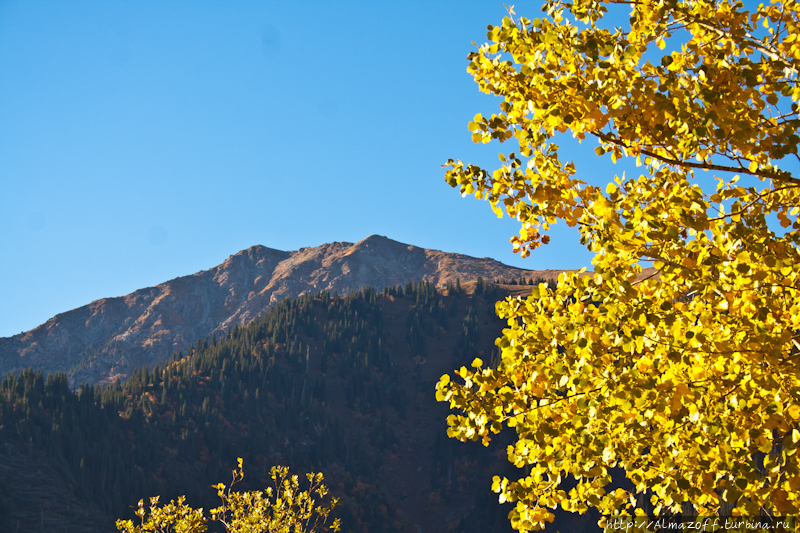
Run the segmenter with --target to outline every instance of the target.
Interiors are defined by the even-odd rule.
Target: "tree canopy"
[[[469,71],[483,92],[502,97],[499,114],[477,115],[469,125],[474,143],[509,142],[512,152],[501,153],[499,169],[489,170],[450,159],[445,181],[465,194],[486,199],[499,217],[504,212],[521,223],[512,247],[524,256],[549,240],[547,230],[559,220],[580,230],[581,243],[594,253],[593,272],[562,274],[554,291],[540,284],[527,299],[509,299],[496,306],[509,325],[498,342],[503,356],[495,369],[478,361],[457,371],[458,381],[444,375],[437,386],[437,398],[464,412],[448,418],[450,437],[487,442],[506,425],[517,431],[507,459],[529,473],[518,480],[495,477],[493,489],[514,506],[508,517],[520,532],[542,528],[556,506],[580,514],[594,507],[604,515],[673,513],[691,508],[700,514],[785,515],[800,513],[800,474],[797,457],[800,435],[800,253],[800,179],[787,170],[797,163],[800,44],[800,3],[778,0],[748,12],[742,3],[725,0],[547,1],[542,19],[518,18],[512,7],[500,26],[489,26],[487,43],[469,55]],[[631,158],[644,170],[638,177],[614,177],[604,189],[581,181],[572,162],[562,160],[555,139],[563,133],[592,142],[599,157]],[[628,11],[629,27],[608,29],[608,9]],[[615,467],[624,471],[627,483],[611,483]],[[653,274],[642,276],[642,263],[655,267]]]

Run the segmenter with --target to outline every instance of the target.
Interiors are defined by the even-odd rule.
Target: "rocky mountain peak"
[[[488,258],[477,258],[407,245],[379,235],[372,235],[356,243],[336,242],[285,252],[257,245],[234,254],[216,267],[139,290],[121,297],[100,299],[79,308],[59,314],[34,329],[9,338],[0,338],[0,375],[31,367],[47,372],[64,371],[69,373],[72,382],[105,382],[126,377],[139,366],[158,364],[179,350],[186,350],[193,341],[214,334],[220,335],[236,325],[245,325],[282,299],[327,290],[343,293],[369,286],[380,288],[424,280],[442,287],[459,279],[463,284],[477,279],[555,277],[561,271],[529,271],[508,266]]]

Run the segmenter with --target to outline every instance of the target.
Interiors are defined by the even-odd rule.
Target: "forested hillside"
[[[377,291],[369,288],[346,296],[324,292],[284,301],[248,326],[193,343],[189,353],[177,353],[166,365],[137,371],[127,382],[106,386],[83,386],[73,392],[64,374],[47,376],[31,371],[5,377],[0,390],[0,483],[12,488],[24,480],[25,489],[0,492],[1,527],[14,531],[113,531],[113,518],[133,518],[133,507],[140,498],[160,494],[163,500],[185,494],[192,505],[208,508],[217,503],[211,483],[228,482],[237,457],[243,457],[246,477],[242,490],[268,486],[271,465],[289,465],[294,472],[321,471],[341,503],[335,514],[343,520],[343,531],[508,531],[507,507],[500,507],[490,489],[491,473],[507,468],[503,436],[487,449],[446,438],[447,407],[434,401],[434,383],[444,373],[471,362],[476,356],[490,362],[496,352],[494,341],[504,325],[494,314],[494,302],[508,292],[527,292],[527,287],[478,282],[466,286],[452,285],[440,293],[427,281]]]

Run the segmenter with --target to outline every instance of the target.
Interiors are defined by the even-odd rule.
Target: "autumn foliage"
[[[273,467],[270,474],[275,487],[269,487],[264,491],[251,491],[243,492],[233,491],[231,486],[245,479],[240,457],[230,488],[222,483],[214,485],[222,504],[210,511],[210,519],[204,514],[203,509],[195,509],[186,504],[184,496],[167,504],[159,505],[159,497],[151,497],[149,509],[141,499],[136,513],[140,520],[140,525],[131,520],[118,520],[116,524],[119,531],[126,533],[197,533],[205,531],[209,521],[220,523],[228,533],[308,533],[326,530],[339,531],[341,523],[336,518],[329,527],[325,526],[330,513],[337,503],[337,498],[331,498],[327,506],[319,503],[328,493],[327,487],[322,483],[323,475],[310,473],[306,475],[309,487],[306,491],[301,490],[298,475],[290,475],[287,467]]]
[[[548,241],[547,229],[559,220],[580,230],[581,240],[594,254],[593,273],[562,275],[555,291],[541,285],[526,299],[507,299],[496,307],[509,326],[499,340],[503,360],[493,369],[478,361],[439,381],[436,397],[464,413],[448,417],[450,437],[487,442],[505,426],[515,428],[517,436],[507,458],[530,473],[517,480],[495,477],[493,489],[514,506],[509,515],[513,527],[522,531],[542,528],[556,506],[580,514],[594,507],[604,515],[694,512],[702,514],[787,515],[800,513],[800,473],[796,456],[800,442],[800,220],[800,179],[785,168],[797,164],[800,45],[800,3],[778,0],[749,11],[739,2],[715,0],[629,2],[577,0],[571,3],[547,2],[543,19],[510,16],[488,30],[488,42],[470,55],[469,70],[482,91],[502,97],[501,112],[488,118],[478,114],[469,125],[475,143],[497,140],[514,145],[493,171],[451,160],[445,178],[451,186],[488,201],[497,215],[507,214],[521,222],[512,246],[524,255]],[[561,133],[594,142],[598,156],[634,160],[644,171],[635,177],[615,177],[602,189],[580,180],[572,163],[561,159],[555,140]],[[604,18],[611,7],[628,10],[629,28],[610,29]],[[633,490],[612,485],[611,468],[621,467]],[[653,275],[642,277],[642,262],[656,267]],[[575,479],[574,489],[563,489],[567,478]]]

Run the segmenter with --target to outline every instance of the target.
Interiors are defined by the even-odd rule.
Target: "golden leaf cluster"
[[[316,501],[328,495],[328,489],[322,482],[324,476],[320,473],[305,474],[310,487],[306,491],[301,490],[299,476],[290,474],[287,467],[276,466],[269,471],[275,487],[269,487],[264,491],[236,492],[231,487],[245,478],[240,457],[230,488],[221,482],[215,486],[222,505],[210,511],[211,521],[220,523],[228,533],[311,533],[325,530],[340,531],[340,520],[335,518],[330,526],[325,526],[331,512],[339,501],[332,497],[328,505],[321,505]],[[142,523],[136,524],[131,520],[118,520],[116,524],[119,531],[126,533],[198,533],[206,531],[209,520],[204,514],[203,509],[194,509],[187,505],[183,497],[162,506],[158,505],[159,497],[150,497],[150,509],[144,508],[144,501],[140,500],[136,514]]]
[[[487,442],[505,426],[515,428],[518,439],[508,450],[508,459],[531,473],[515,481],[496,478],[492,488],[515,506],[509,514],[513,527],[523,532],[543,527],[555,507],[581,513],[596,507],[603,515],[660,514],[693,508],[698,514],[789,515],[800,513],[800,471],[797,460],[800,420],[800,179],[779,164],[797,164],[800,45],[800,3],[777,0],[750,10],[731,0],[576,0],[571,3],[547,2],[543,19],[506,17],[500,26],[489,26],[488,42],[469,56],[469,70],[482,91],[502,97],[501,112],[488,118],[478,114],[468,126],[475,142],[501,141],[519,145],[512,153],[500,154],[501,166],[492,171],[450,159],[445,180],[463,193],[486,199],[499,217],[504,212],[520,222],[520,233],[511,239],[515,250],[525,255],[548,240],[547,229],[559,220],[580,229],[581,242],[594,252],[593,273],[563,273],[554,292],[542,284],[526,299],[510,299],[496,306],[509,325],[498,342],[503,354],[498,368],[485,368],[480,360],[438,383],[436,397],[464,413],[448,417],[450,437]],[[598,157],[633,158],[645,171],[637,177],[615,179],[602,189],[577,178],[574,163],[561,160],[555,138],[561,134],[596,139]],[[618,3],[628,10],[628,28],[607,29],[604,18]],[[611,488],[611,469],[619,466],[636,489]],[[642,262],[656,267],[652,275],[642,276]],[[577,480],[574,489],[563,489],[566,478]]]

